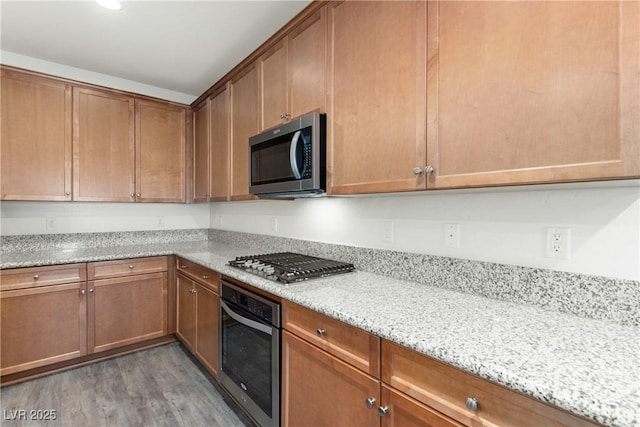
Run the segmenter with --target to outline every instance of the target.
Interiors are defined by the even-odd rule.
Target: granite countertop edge
[[[141,245],[42,251],[18,253],[2,253],[0,269],[16,268],[167,255],[180,256],[250,285],[329,316],[488,380],[599,423],[612,426],[640,426],[639,404],[640,398],[640,328],[549,311],[541,308],[502,301],[390,278],[362,271],[286,285],[273,282],[228,266],[227,262],[235,257],[252,253],[251,249],[217,244],[213,242],[199,241]],[[414,304],[419,309],[406,311],[408,303]]]

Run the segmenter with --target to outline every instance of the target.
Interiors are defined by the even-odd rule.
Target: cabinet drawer
[[[176,264],[177,270],[192,279],[200,283],[205,285],[215,292],[218,292],[218,283],[220,279],[220,275],[218,272],[214,271],[190,261],[182,258],[176,258]]]
[[[87,268],[88,280],[118,277],[125,276],[150,273],[167,271],[168,263],[166,255],[158,257],[139,258],[88,263]]]
[[[384,340],[382,344],[382,380],[386,383],[421,402],[466,425],[483,426],[591,426],[595,424],[562,410],[455,368],[433,359]],[[469,398],[477,398],[477,411],[467,409],[465,402]]]
[[[34,287],[79,282],[85,281],[87,276],[86,264],[81,263],[77,264],[68,264],[64,265],[9,269],[0,271],[0,291],[13,290]]]
[[[326,351],[344,361],[374,376],[379,378],[379,359],[380,339],[364,331],[287,301],[283,301],[282,308],[282,315],[283,327],[289,331]]]

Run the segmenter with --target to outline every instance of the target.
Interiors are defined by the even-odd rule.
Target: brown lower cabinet
[[[282,380],[281,384],[282,396],[282,427],[301,426],[333,427],[346,426],[375,426],[381,421],[375,409],[369,409],[366,405],[367,398],[372,397],[379,402],[380,381],[286,331],[282,332]]]
[[[72,359],[86,354],[87,348],[86,308],[87,300],[81,293],[86,288],[86,282],[76,282],[0,292],[1,333],[0,356],[0,375],[7,375],[22,371]]]
[[[0,350],[0,374],[4,384],[6,376],[63,362],[75,363],[73,359],[83,362],[90,355],[108,351],[166,336],[168,332],[167,314],[169,301],[167,293],[168,257],[145,258],[54,266],[2,270],[0,286],[1,345]],[[45,369],[33,375],[45,373]],[[13,382],[19,379],[13,378],[8,381]]]
[[[282,427],[315,426],[411,427],[492,426],[595,426],[592,422],[460,370],[396,344],[378,338],[368,333],[287,301],[283,301],[282,380]],[[475,411],[466,407],[469,399],[476,404]],[[378,346],[365,343],[378,340]]]
[[[183,343],[207,369],[211,374],[217,377],[218,371],[219,345],[218,346],[219,310],[218,282],[220,278],[219,274],[183,259],[177,258],[177,265],[178,273],[176,277],[176,309],[177,313],[176,334]]]
[[[406,395],[381,383],[379,370],[380,350],[380,339],[366,332],[294,304],[283,302],[282,374],[282,427],[310,426],[331,427],[351,426],[376,427],[449,427],[462,425]]]

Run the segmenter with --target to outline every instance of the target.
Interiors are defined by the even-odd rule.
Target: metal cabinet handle
[[[131,193],[131,197],[130,195],[131,198],[135,198],[135,193]]]
[[[141,197],[141,195],[142,194],[138,193],[137,192],[136,197],[140,198],[138,197]]]
[[[387,406],[380,406],[378,409],[378,413],[380,417],[383,417],[387,415],[389,410]]]
[[[128,267],[130,268],[128,269],[134,269],[134,265],[132,264],[131,263]]]
[[[88,291],[89,293],[93,293],[94,291],[93,287],[92,289],[91,287]]]
[[[38,280],[39,279],[39,275],[38,274],[34,274],[33,277],[34,280]]]
[[[468,397],[465,402],[466,407],[470,410],[475,412],[478,408],[478,402],[477,398],[473,397]]]
[[[318,328],[316,331],[316,334],[319,336],[324,336],[326,334],[326,330],[322,328]]]
[[[70,196],[70,192],[68,191],[67,191],[65,192],[65,196],[68,196],[66,197]]]
[[[368,409],[369,409],[373,408],[376,402],[376,399],[372,397],[368,397],[365,402]]]
[[[184,269],[188,269],[188,266],[186,265],[181,265],[180,268]]]
[[[205,280],[209,278],[209,277],[210,276],[206,275],[201,276],[204,278],[202,279],[206,279]]]
[[[421,175],[423,172],[427,175],[434,173],[435,170],[434,169],[431,165],[428,165],[424,167],[424,171],[422,168],[418,167],[414,167],[413,172],[414,175],[417,176]]]
[[[81,289],[80,292],[80,294],[84,296],[86,293],[85,289]]]

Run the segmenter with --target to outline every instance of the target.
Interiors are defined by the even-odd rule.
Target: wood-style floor
[[[178,343],[173,343],[14,385],[0,388],[0,423],[1,427],[64,426],[74,427],[91,426],[119,427],[136,426],[187,426],[254,427],[253,423],[220,388],[212,377],[194,362]],[[31,416],[46,415],[51,410],[55,411],[56,420],[42,421],[31,420]],[[18,410],[26,410],[25,417],[19,416]]]

